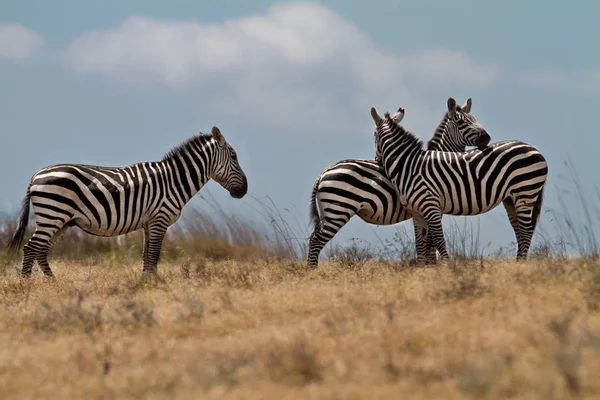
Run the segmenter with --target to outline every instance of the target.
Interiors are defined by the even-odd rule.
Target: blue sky
[[[307,205],[314,179],[327,165],[346,158],[372,158],[374,153],[369,106],[374,105],[379,110],[406,108],[405,126],[427,140],[443,114],[449,95],[462,104],[469,96],[473,98],[472,112],[494,140],[520,139],[538,147],[547,158],[550,169],[545,207],[560,209],[557,187],[569,187],[564,160],[570,157],[590,194],[596,183],[598,134],[595,119],[600,106],[600,52],[595,51],[599,30],[600,2],[580,1],[566,8],[562,2],[540,1],[479,2],[475,1],[361,1],[343,0],[315,2],[256,1],[107,1],[103,2],[4,0],[0,5],[0,177],[3,185],[0,209],[14,213],[32,174],[46,165],[65,162],[116,165],[159,159],[173,146],[201,130],[207,132],[216,124],[236,150],[249,179],[249,193],[256,197],[270,196],[280,208],[290,209],[290,218],[308,221]],[[505,212],[501,207],[479,218],[483,243],[492,242],[494,248],[514,240]],[[357,218],[339,233],[338,243],[356,236],[367,240],[394,235],[395,227],[371,228]],[[230,210],[252,216],[253,199],[234,200],[212,181],[205,189]],[[572,195],[564,200],[578,211]]]

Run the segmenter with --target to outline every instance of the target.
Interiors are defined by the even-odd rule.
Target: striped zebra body
[[[518,246],[517,259],[526,258],[541,210],[548,168],[546,160],[536,148],[526,143],[514,140],[495,143],[487,148],[469,151],[465,153],[430,151],[423,150],[421,141],[414,135],[402,127],[387,112],[382,119],[372,107],[371,113],[376,125],[375,136],[376,145],[381,154],[382,165],[388,177],[406,201],[402,204],[412,212],[415,229],[418,257],[428,259],[428,246],[434,246],[443,258],[448,258],[442,227],[442,215],[476,215],[488,212],[503,202],[517,237]],[[449,101],[449,110],[453,109]],[[402,115],[403,110],[397,112]]]
[[[235,198],[242,198],[247,193],[247,180],[239,164],[234,150],[225,140],[218,128],[213,127],[212,134],[198,134],[172,150],[160,162],[143,162],[124,167],[108,167],[74,164],[60,164],[47,167],[37,172],[31,179],[22,207],[17,227],[9,244],[9,249],[15,252],[20,248],[26,229],[31,201],[36,223],[35,233],[24,247],[22,275],[26,277],[31,275],[33,263],[37,260],[45,275],[54,276],[48,264],[48,253],[61,235],[70,227],[75,226],[90,234],[108,237],[123,235],[140,229],[144,230],[143,273],[155,273],[164,237],[169,226],[177,221],[184,206],[210,179],[214,179]]]
[[[412,218],[411,213],[402,205],[401,200],[393,184],[387,177],[381,164],[377,159],[380,155],[376,153],[376,160],[343,160],[331,165],[322,172],[316,180],[312,192],[310,204],[310,215],[315,227],[309,241],[308,266],[317,267],[319,254],[323,248],[354,215],[358,215],[365,222],[376,225],[392,225]],[[457,151],[464,152],[467,146],[483,146],[491,139],[480,126],[475,129],[459,129],[465,125],[476,125],[475,119],[470,115],[473,100],[469,98],[463,106],[456,106],[456,114],[459,118],[452,120],[445,114],[428,143],[429,150]],[[405,115],[398,115],[399,123]],[[483,144],[481,133],[485,135]]]
[[[383,169],[377,160],[360,160],[353,159],[340,161],[326,168],[316,180],[311,198],[311,206],[316,207],[316,212],[313,217],[323,230],[336,234],[340,227],[339,223],[344,224],[355,214],[368,223],[379,225],[391,225],[411,218],[409,213],[401,204],[398,196],[392,184],[387,178]]]

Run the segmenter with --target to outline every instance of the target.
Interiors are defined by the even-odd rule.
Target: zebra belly
[[[108,237],[118,236],[133,232],[138,230],[142,228],[142,223],[137,224],[131,227],[125,231],[118,231],[115,229],[103,229],[98,226],[93,226],[86,220],[79,218],[73,220],[74,224],[82,230],[87,233],[95,236]]]
[[[473,194],[469,191],[460,195],[445,193],[441,198],[443,199],[442,210],[442,214],[455,215],[461,215],[465,216],[470,215],[479,215],[490,211],[498,206],[509,195],[506,193],[501,193],[492,199],[488,199],[484,197],[479,197]]]
[[[452,202],[446,205],[443,209],[443,214],[454,215],[460,216],[477,215],[483,214],[490,211],[498,206],[502,202],[501,200],[493,203],[489,204],[479,207],[476,202],[468,203],[454,203]]]

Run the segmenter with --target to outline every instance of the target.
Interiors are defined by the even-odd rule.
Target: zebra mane
[[[393,134],[398,136],[405,142],[407,147],[411,148],[417,148],[422,151],[423,147],[423,141],[417,136],[411,132],[406,129],[398,123],[391,118],[389,111],[384,114],[387,123],[390,125]]]
[[[210,134],[199,133],[180,144],[174,147],[166,154],[164,156],[161,161],[166,161],[181,153],[191,149],[193,147],[201,147],[212,139],[214,135]]]

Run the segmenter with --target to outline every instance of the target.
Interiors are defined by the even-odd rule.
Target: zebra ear
[[[448,108],[448,115],[450,116],[454,116],[456,112],[456,100],[451,97],[449,97],[447,102]]]
[[[401,106],[393,116],[392,119],[398,124],[402,121],[405,115],[405,111]]]
[[[218,127],[214,126],[213,127],[211,132],[216,141],[219,146],[224,146],[226,143],[226,141]]]
[[[470,98],[468,98],[465,104],[461,107],[462,111],[466,113],[470,113],[472,104],[472,99]]]
[[[382,121],[382,119],[378,114],[375,108],[373,107],[371,107],[371,115],[376,125],[379,125]]]

